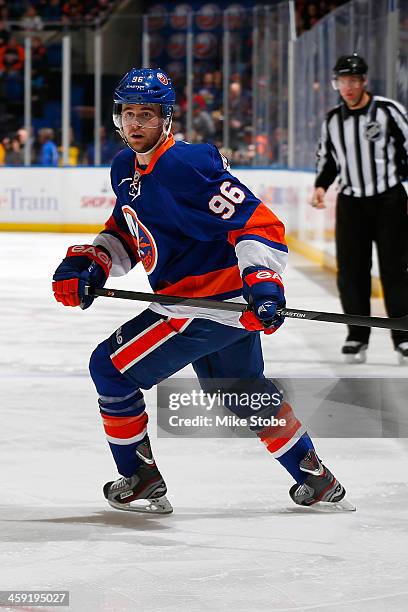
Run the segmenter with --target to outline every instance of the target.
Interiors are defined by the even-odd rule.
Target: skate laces
[[[305,483],[304,483],[300,485],[296,491],[296,495],[299,496],[303,496],[303,495],[307,496],[313,493],[313,489],[308,485]]]
[[[123,477],[119,479],[112,483],[111,488],[111,490],[116,490],[125,487],[129,486],[130,480],[129,478]]]

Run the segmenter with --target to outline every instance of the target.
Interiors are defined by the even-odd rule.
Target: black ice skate
[[[296,483],[291,488],[289,492],[291,498],[296,504],[306,506],[311,506],[319,502],[326,502],[337,505],[340,508],[346,510],[355,510],[356,508],[347,501],[343,499],[346,492],[343,486],[337,480],[334,476],[322,463],[317,456],[315,450],[310,450],[299,464],[300,470],[309,474],[303,484]]]
[[[397,351],[400,365],[408,365],[408,342],[403,342],[397,346],[395,350]]]
[[[369,344],[357,341],[346,341],[342,348],[342,353],[345,357],[345,362],[350,364],[357,363],[366,363],[366,352]]]
[[[173,508],[165,495],[167,491],[166,485],[155,463],[152,453],[149,440],[147,438],[143,443],[138,446],[136,452],[142,463],[135,474],[129,477],[122,477],[115,481],[108,482],[104,485],[103,490],[104,495],[110,505],[115,509],[152,514],[169,514],[173,512]]]

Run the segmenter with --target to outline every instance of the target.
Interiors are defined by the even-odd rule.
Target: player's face
[[[122,110],[122,128],[126,138],[131,147],[138,153],[142,153],[150,150],[156,144],[163,132],[163,119],[161,115],[161,108],[159,104],[145,105],[136,105],[125,105]]]
[[[366,80],[359,76],[341,76],[336,79],[336,84],[341,96],[347,105],[351,108],[359,103],[361,99],[365,89],[366,84]]]

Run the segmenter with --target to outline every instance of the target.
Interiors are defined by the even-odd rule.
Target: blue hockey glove
[[[284,317],[277,314],[277,309],[284,308],[286,305],[284,294],[284,289],[281,277],[275,272],[265,267],[254,267],[245,268],[242,276],[243,280],[243,296],[249,305],[249,309],[242,314],[240,318],[241,323],[247,330],[256,331],[262,330],[267,334],[273,334],[283,323]]]
[[[76,306],[80,305],[82,309],[87,309],[92,303],[95,297],[85,295],[85,286],[89,285],[93,287],[103,287],[108,277],[112,264],[111,257],[107,250],[102,247],[90,245],[75,245],[68,248],[66,256],[56,270],[54,274],[52,286],[54,293],[55,299],[66,306]]]

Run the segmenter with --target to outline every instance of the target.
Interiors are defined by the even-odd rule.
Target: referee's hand
[[[324,203],[325,195],[325,189],[322,187],[318,187],[314,189],[313,195],[310,203],[314,207],[319,209],[323,209],[326,208],[325,201]]]

